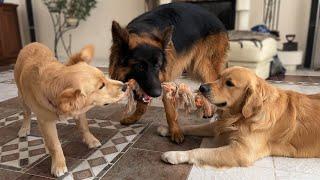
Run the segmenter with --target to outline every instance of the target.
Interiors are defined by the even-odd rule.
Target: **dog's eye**
[[[98,88],[101,89],[104,87],[105,87],[105,83],[101,83],[103,84]]]
[[[155,64],[155,66],[153,66],[157,69],[160,69],[161,65],[159,64]]]
[[[143,64],[136,64],[135,67],[137,70],[142,71],[144,70],[144,68]]]
[[[234,85],[232,81],[231,80],[227,80],[226,83],[227,86],[230,87],[234,87]]]

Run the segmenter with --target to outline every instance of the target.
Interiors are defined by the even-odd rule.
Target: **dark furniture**
[[[318,49],[314,49],[315,42],[315,39],[317,24],[319,14],[318,9],[320,12],[319,4],[319,0],[312,0],[310,15],[309,26],[307,42],[306,53],[304,64],[304,67],[309,68],[311,68],[313,63],[312,60],[312,56],[314,51]]]
[[[15,63],[18,54],[21,48],[22,48],[20,35],[18,19],[17,14],[17,5],[13,4],[8,4],[4,3],[6,4],[0,4],[0,65],[7,65]]]
[[[233,30],[235,29],[236,11],[236,0],[178,0],[180,1],[187,2],[199,5],[206,9],[210,12],[215,14],[222,22],[225,26],[227,30]]]

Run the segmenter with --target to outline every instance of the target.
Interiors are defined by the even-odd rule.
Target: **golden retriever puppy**
[[[218,111],[219,119],[211,123],[202,125],[192,126],[187,126],[182,128],[184,134],[188,135],[224,137],[225,145],[217,148],[200,148],[187,151],[173,151],[167,152],[162,155],[162,160],[172,164],[187,163],[199,165],[207,165],[217,167],[249,166],[257,160],[266,156],[307,157],[320,157],[320,119],[319,115],[320,109],[320,94],[307,95],[291,91],[278,89],[257,76],[248,69],[239,67],[232,67],[224,71],[219,79],[215,82],[202,85],[199,89],[202,93],[211,103],[217,105]],[[168,128],[158,128],[162,135],[168,135]]]
[[[21,137],[27,136],[30,132],[30,117],[31,111],[35,113],[47,149],[52,158],[51,173],[56,176],[60,176],[67,172],[67,168],[64,155],[58,137],[56,126],[56,121],[69,117],[73,117],[77,119],[76,123],[82,135],[83,140],[91,149],[101,145],[99,141],[90,133],[85,114],[89,109],[97,105],[103,105],[115,102],[121,99],[125,94],[126,85],[121,82],[108,79],[104,76],[103,72],[94,67],[86,64],[92,60],[93,52],[93,46],[86,46],[81,52],[72,56],[65,66],[55,58],[53,53],[45,46],[39,43],[32,43],[23,48],[20,52],[14,70],[14,76],[18,89],[18,93],[23,105],[24,113],[24,118],[23,123],[18,135]]]

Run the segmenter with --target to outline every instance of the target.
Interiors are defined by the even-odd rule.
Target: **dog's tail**
[[[87,62],[85,63],[90,64],[92,61],[94,54],[94,46],[92,45],[88,45],[84,47],[80,52],[75,54],[70,57],[66,64],[68,66],[76,64],[80,62]]]

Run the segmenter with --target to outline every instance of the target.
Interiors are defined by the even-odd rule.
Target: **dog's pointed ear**
[[[173,30],[174,32],[174,26],[172,25],[167,27],[163,30],[162,35],[162,45],[163,49],[166,49],[169,44],[172,40]]]
[[[261,89],[257,87],[255,87],[251,85],[249,85],[246,91],[246,93],[244,105],[242,109],[242,113],[245,118],[248,118],[252,116],[261,110],[263,102],[262,96],[260,91]]]
[[[121,45],[126,45],[124,44],[128,45],[129,39],[129,33],[126,29],[121,27],[119,23],[115,21],[112,21],[112,33],[113,43]]]
[[[81,109],[85,104],[85,96],[80,89],[68,88],[61,92],[58,98],[58,107],[59,111],[63,113],[68,113],[77,110]]]

